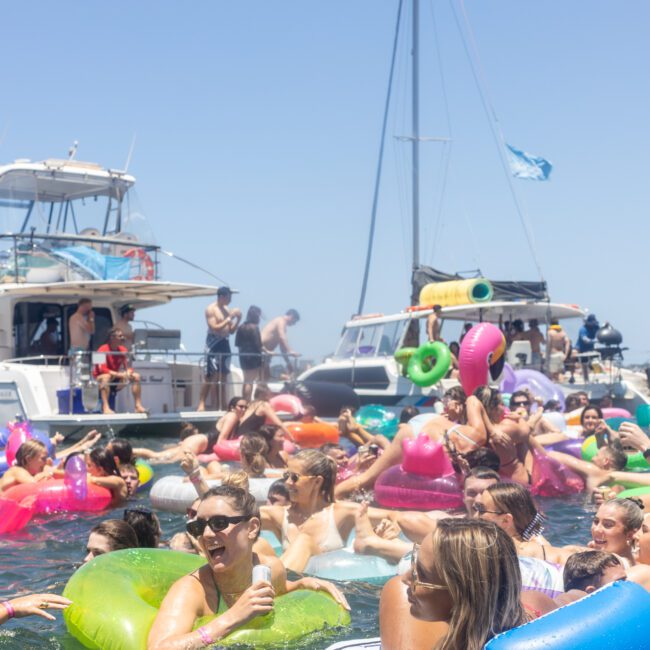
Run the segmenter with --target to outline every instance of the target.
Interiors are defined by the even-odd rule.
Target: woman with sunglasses
[[[347,608],[346,600],[333,585],[311,578],[293,582],[287,581],[285,569],[277,558],[261,555],[254,552],[253,545],[260,532],[260,514],[254,498],[242,489],[231,486],[220,486],[209,491],[200,502],[196,518],[187,524],[188,533],[197,539],[207,564],[176,582],[165,597],[149,634],[148,646],[150,650],[194,649],[212,645],[255,617],[272,611],[274,597],[296,589],[325,589],[339,602]],[[267,566],[270,570],[271,580],[252,583],[253,567],[260,564]],[[220,615],[193,632],[196,620],[202,617]]]
[[[402,463],[402,443],[404,439],[411,439],[421,432],[426,434],[434,441],[444,441],[446,436],[449,446],[459,453],[467,451],[483,446],[487,442],[476,431],[473,427],[467,426],[465,407],[465,393],[460,386],[449,389],[445,394],[443,400],[445,411],[443,415],[434,415],[419,428],[414,429],[411,424],[400,424],[398,431],[390,444],[379,458],[366,470],[341,482],[336,486],[335,493],[337,498],[341,499],[360,489],[371,489],[381,473],[393,466]]]
[[[334,488],[338,469],[335,461],[320,451],[311,449],[303,450],[288,460],[288,470],[283,476],[289,491],[290,507],[276,506],[261,506],[262,525],[265,530],[271,530],[282,543],[283,551],[281,558],[286,568],[301,573],[311,557],[325,552],[339,550],[345,546],[345,541],[355,525],[355,516],[361,506],[356,503],[334,500]],[[381,519],[388,515],[388,511],[369,509],[369,515],[375,524],[380,523]]]
[[[534,592],[521,593],[521,575],[513,543],[505,533],[490,522],[464,519],[444,519],[439,522],[437,528],[423,540],[421,547],[413,547],[411,570],[402,577],[410,607],[409,616],[402,616],[403,606],[398,617],[391,617],[391,622],[380,618],[382,637],[382,648],[397,648],[396,641],[405,634],[403,628],[410,625],[410,616],[430,624],[417,628],[420,636],[418,647],[434,647],[438,650],[482,650],[489,639],[499,633],[520,625],[556,607],[550,599]],[[393,601],[399,599],[401,595],[393,582],[390,590]],[[390,605],[382,595],[381,611],[388,611]]]
[[[542,535],[544,517],[538,509],[529,491],[519,484],[500,482],[486,488],[476,499],[473,507],[477,518],[495,523],[511,537],[515,545],[518,555],[525,557],[530,557],[560,565],[572,554],[579,551],[588,550],[584,547],[572,545],[561,547],[553,547]]]

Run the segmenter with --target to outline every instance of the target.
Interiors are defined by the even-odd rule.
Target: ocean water
[[[27,593],[49,591],[61,594],[68,579],[83,560],[89,530],[99,521],[109,518],[122,518],[122,509],[97,515],[71,514],[36,518],[18,534],[0,536],[0,600]],[[378,611],[380,587],[362,583],[341,583],[341,587],[352,607],[352,623],[350,627],[327,635],[316,636],[292,647],[320,649],[336,641],[347,639],[377,636],[379,632]],[[57,620],[53,623],[37,617],[29,617],[9,622],[0,628],[0,650],[58,649],[77,650],[83,647],[66,631],[61,614],[56,614]],[[583,496],[574,496],[565,500],[553,499],[541,499],[539,503],[549,519],[544,534],[552,544],[586,543],[590,538],[590,525],[594,507],[585,504]],[[184,516],[159,511],[164,540],[184,529]],[[181,472],[176,465],[156,466],[156,478]],[[141,492],[133,502],[143,506],[150,506],[147,492]],[[134,445],[160,447],[161,443],[152,443],[152,439],[133,439]]]

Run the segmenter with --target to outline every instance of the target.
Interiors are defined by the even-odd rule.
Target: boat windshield
[[[400,342],[404,327],[404,320],[375,324],[359,327],[350,327],[345,329],[333,359],[346,359],[356,357],[363,357],[392,356],[396,350]]]

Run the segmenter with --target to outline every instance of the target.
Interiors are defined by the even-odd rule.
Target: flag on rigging
[[[550,174],[552,169],[552,163],[541,157],[532,155],[526,152],[517,149],[506,143],[509,154],[509,164],[512,175],[518,178],[542,181],[548,180]]]

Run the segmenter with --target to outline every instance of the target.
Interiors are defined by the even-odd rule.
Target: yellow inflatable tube
[[[486,302],[490,301],[493,296],[493,288],[489,280],[482,278],[461,280],[427,284],[420,291],[419,301],[421,306],[429,305],[452,306]]]

